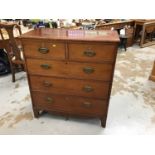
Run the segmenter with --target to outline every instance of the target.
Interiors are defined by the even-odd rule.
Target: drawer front
[[[42,91],[49,92],[56,94],[71,95],[81,96],[88,97],[96,98],[107,99],[108,97],[109,90],[110,86],[110,83],[97,81],[83,80],[68,79],[58,78],[46,77],[30,76],[30,81],[32,90],[38,91]]]
[[[37,109],[41,109],[49,111],[57,111],[61,112],[62,111],[75,114],[94,115],[99,115],[97,116],[104,115],[106,112],[107,102],[104,100],[98,100],[86,98],[78,97],[67,96],[59,95],[53,95],[49,93],[32,92],[33,100],[34,101],[34,105]]]
[[[65,59],[65,44],[63,43],[51,42],[35,41],[27,41],[27,42],[22,44],[24,44],[24,52],[26,57],[38,58],[49,59]]]
[[[70,78],[89,79],[100,80],[111,81],[112,74],[112,70],[113,68],[112,64],[104,64],[86,63],[67,62],[59,61],[39,60],[31,59],[27,59],[27,63],[28,73],[30,74],[43,75],[48,76],[65,77]]]
[[[71,60],[80,61],[97,62],[112,61],[112,63],[115,59],[116,45],[114,44],[68,44],[69,50],[69,59]]]

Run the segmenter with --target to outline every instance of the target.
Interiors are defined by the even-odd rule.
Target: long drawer
[[[90,99],[88,98],[76,97],[60,95],[55,95],[48,93],[42,93],[34,91],[32,93],[34,104],[34,106],[38,109],[40,109],[50,111],[68,112],[74,114],[78,114],[99,116],[103,116],[106,112],[107,105],[107,101],[103,100]]]
[[[115,51],[116,45],[114,44],[105,44],[101,43],[91,44],[86,44],[70,43],[69,45],[68,43],[69,55],[69,59],[75,61],[73,60],[78,61],[80,61],[95,62],[113,61],[112,62],[116,59],[115,58],[116,53],[115,55],[116,49]]]
[[[24,43],[24,49],[25,53],[24,51],[26,57],[36,58],[51,59],[57,59],[64,60],[65,58],[65,50],[66,46],[65,43],[59,43],[54,41],[49,42],[39,41],[26,41],[28,42]]]
[[[113,64],[104,64],[86,63],[68,62],[59,61],[55,61],[51,60],[52,61],[46,60],[28,59],[27,60],[27,64],[28,72],[29,74],[42,75],[48,76],[63,77],[72,78],[89,79],[100,80],[111,81],[112,75]]]
[[[107,99],[110,87],[110,83],[106,82],[95,81],[87,80],[81,80],[69,79],[59,78],[36,76],[30,76],[30,82],[32,90],[48,92],[55,94],[73,95],[80,96],[96,98]]]

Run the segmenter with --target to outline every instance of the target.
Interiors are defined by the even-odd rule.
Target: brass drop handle
[[[95,71],[94,68],[90,67],[84,67],[83,70],[85,73],[90,74],[94,72]]]
[[[39,48],[38,51],[43,54],[47,54],[49,51],[49,49],[47,48]]]
[[[47,81],[44,81],[43,84],[45,87],[49,87],[53,86],[53,84]]]
[[[91,92],[95,90],[90,86],[84,86],[83,89],[85,92]]]
[[[48,96],[45,100],[50,104],[54,103],[54,102],[53,98],[49,97]]]
[[[88,57],[92,57],[96,55],[96,53],[94,51],[90,50],[86,50],[85,52],[84,50],[84,55]]]
[[[52,67],[50,65],[46,64],[41,64],[40,66],[44,69],[50,69]]]
[[[92,107],[92,103],[88,102],[84,102],[83,105],[85,108],[91,108]]]

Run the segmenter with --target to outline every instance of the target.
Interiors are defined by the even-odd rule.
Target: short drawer
[[[114,44],[98,44],[100,43],[96,44],[80,44],[70,43],[69,45],[68,43],[69,54],[69,58],[70,60],[81,61],[100,62],[109,61],[113,62],[115,60],[116,52],[117,52],[116,49],[116,45]]]
[[[103,116],[106,112],[107,105],[107,101],[103,100],[99,100],[86,98],[69,96],[59,95],[53,95],[49,93],[32,92],[33,101],[34,105],[37,109],[40,109],[50,111],[66,112],[74,114],[94,115],[99,116]]]
[[[27,60],[27,69],[29,74],[41,75],[48,76],[64,77],[69,78],[86,79],[103,80],[107,81],[111,81],[112,75],[113,64],[104,64],[86,63],[70,62],[56,61],[50,60],[52,61],[46,60],[28,59]]]
[[[110,83],[106,82],[95,81],[87,80],[81,80],[69,79],[59,78],[35,76],[30,76],[30,82],[32,90],[36,91],[40,91],[49,92],[56,94],[71,95],[88,97],[95,98],[107,99],[108,97],[110,85]]]
[[[49,59],[65,59],[65,43],[51,42],[35,41],[31,40],[33,41],[29,41],[23,42],[24,48],[24,52],[26,57],[38,58]]]

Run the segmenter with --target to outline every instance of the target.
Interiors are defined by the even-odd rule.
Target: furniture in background
[[[35,117],[39,117],[40,114],[44,111],[63,114],[63,115],[67,116],[73,115],[91,117],[99,117],[101,120],[101,125],[105,128],[112,84],[114,71],[118,45],[119,41],[119,37],[116,31],[92,31],[76,30],[54,29],[36,29],[32,31],[22,35],[21,38],[22,44],[24,48],[24,53],[27,69],[28,80],[31,94],[34,114]]]
[[[101,25],[97,25],[95,29],[98,30],[107,30],[107,29],[111,30],[113,28],[114,30],[118,30],[117,31],[120,35],[120,30],[125,28],[125,34],[124,38],[120,38],[120,40],[124,40],[123,41],[126,45],[126,47],[132,46],[133,44],[133,35],[134,31],[133,33],[134,20],[125,20],[127,21],[122,21],[110,23],[103,24]],[[127,37],[127,41],[126,39]]]
[[[121,28],[118,27],[113,30],[116,30],[119,36],[120,40],[119,46],[120,48],[125,50],[126,52],[126,49],[128,46],[127,47],[128,43],[128,39],[130,36],[129,34],[128,36],[126,29],[124,29],[125,31],[123,35],[119,32],[123,29],[120,27]],[[106,27],[101,30],[110,30],[110,27]]]
[[[101,30],[105,28],[107,28],[111,29],[113,26],[114,29],[118,29],[119,28],[120,29],[125,27],[126,26],[130,26],[130,27],[134,26],[134,20],[125,20],[127,21],[123,21],[108,23],[100,25],[97,25],[96,28],[97,30]]]
[[[151,74],[149,77],[149,80],[151,80],[155,82],[155,60],[154,62]]]
[[[155,45],[155,40],[152,39],[155,39],[154,35],[155,31],[155,21],[151,21],[151,22],[144,23],[142,31],[141,41],[140,42],[140,46],[143,47],[154,45]]]
[[[84,30],[94,30],[95,28],[95,24],[91,22],[82,22],[82,26]]]
[[[125,27],[125,34],[127,38],[127,41],[126,46],[129,47],[133,45],[133,37],[134,31],[134,27],[133,26],[131,27]]]
[[[155,44],[155,40],[154,42],[153,40],[155,29],[155,20],[135,20],[134,33],[134,39],[133,37],[134,42],[137,42],[138,39],[140,38],[140,39],[139,43],[140,47],[144,47],[148,46],[153,45]]]
[[[148,41],[153,41],[154,34],[155,30],[155,23],[154,25],[150,25],[145,28],[146,31],[144,39],[145,38],[150,40]]]
[[[20,36],[21,34],[21,30],[20,26],[14,23],[0,23],[0,33],[1,37],[0,44],[1,44],[0,47],[1,48],[5,49],[7,53],[9,60],[11,69],[12,77],[12,82],[15,82],[15,74],[17,70],[23,70],[25,69],[24,64],[24,62],[21,51],[21,46],[20,42],[16,37],[15,39],[14,32],[14,28],[16,28],[19,32]],[[5,39],[6,37],[7,35],[7,39]]]
[[[134,26],[134,30],[133,41],[136,42],[137,42],[137,40],[141,37],[140,33],[142,30],[143,24],[147,21],[145,20],[144,20],[140,19],[142,20],[136,19],[138,20],[135,20]]]

